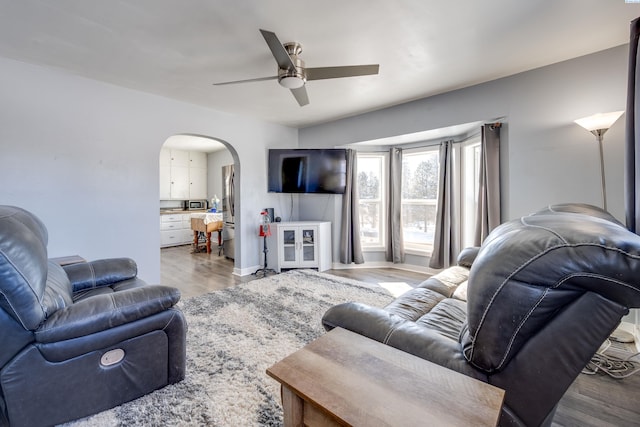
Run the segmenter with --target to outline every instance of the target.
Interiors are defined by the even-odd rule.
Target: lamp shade
[[[610,128],[625,111],[615,111],[617,112],[604,113],[600,113],[579,119],[575,120],[574,122],[590,132],[597,130],[605,130]]]

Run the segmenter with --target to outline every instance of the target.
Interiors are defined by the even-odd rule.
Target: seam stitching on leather
[[[390,328],[390,329],[385,336],[383,340],[383,344],[388,344],[388,342],[393,334],[397,329],[397,327],[398,326]]]
[[[88,263],[88,265],[90,269],[91,275],[92,285],[91,287],[95,289],[96,287],[97,289],[97,284],[95,272],[94,268],[92,263]]]
[[[497,370],[501,369],[508,355],[519,332],[535,310],[540,304],[546,296],[551,288],[547,288],[535,304],[531,308],[522,320],[510,338],[502,358],[498,364],[496,368]],[[560,285],[559,284],[555,284],[554,288]]]
[[[567,245],[557,245],[547,249],[526,260],[511,273],[505,279],[496,290],[490,299],[482,315],[478,326],[472,340],[472,344],[469,359],[472,359],[475,352],[475,347],[476,339],[481,330],[483,329],[485,320],[495,301],[498,295],[509,281],[527,265],[547,253],[558,248],[565,247]]]

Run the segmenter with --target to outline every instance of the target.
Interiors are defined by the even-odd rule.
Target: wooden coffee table
[[[505,391],[365,337],[340,328],[336,328],[267,369],[267,374],[281,383],[285,427],[294,426],[336,426],[340,425],[363,426],[495,426],[498,422]]]

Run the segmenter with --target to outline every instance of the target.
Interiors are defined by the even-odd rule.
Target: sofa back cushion
[[[482,246],[470,272],[467,292],[468,304],[468,329],[461,338],[465,356],[470,363],[486,372],[501,370],[533,335],[541,332],[558,313],[588,292],[595,292],[626,308],[640,307],[640,237],[630,232],[616,222],[579,213],[550,212],[521,218],[501,225],[492,232]],[[584,322],[588,329],[589,313],[585,313]]]
[[[45,227],[39,219],[30,213],[18,207],[6,206],[0,206],[0,306],[26,329],[34,330],[43,321],[46,315],[46,311],[42,303],[47,284],[48,268],[47,250],[46,248],[48,235]]]

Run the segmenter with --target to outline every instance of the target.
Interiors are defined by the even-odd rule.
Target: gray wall
[[[59,71],[0,58],[0,181],[0,203],[23,206],[42,218],[50,232],[50,256],[80,254],[90,259],[113,256],[130,256],[139,262],[141,275],[151,282],[159,282],[158,181],[158,154],[168,136],[187,133],[217,138],[227,144],[234,159],[239,161],[241,242],[236,260],[237,273],[248,273],[259,266],[260,246],[255,232],[261,208],[274,207],[277,215],[285,219],[332,220],[335,249],[340,219],[340,196],[295,196],[266,193],[266,154],[269,147],[329,147],[504,116],[503,143],[503,219],[514,218],[551,203],[573,201],[600,204],[600,187],[596,139],[573,123],[574,119],[599,112],[625,109],[627,45],[472,87],[325,124],[297,130],[240,117],[74,76]],[[605,155],[609,211],[623,220],[623,159],[624,115],[605,136]]]
[[[619,47],[475,86],[353,117],[300,130],[299,143],[302,148],[332,147],[476,121],[491,120],[502,117],[505,124],[502,131],[502,181],[503,189],[502,212],[504,220],[519,217],[549,204],[574,201],[601,205],[601,192],[598,150],[595,137],[574,123],[575,119],[599,112],[625,110],[628,45]],[[624,222],[623,187],[623,153],[625,115],[605,135],[604,153],[607,187],[608,207],[612,214]],[[300,219],[314,219],[315,213],[325,209],[326,200],[308,198],[300,212]],[[341,196],[334,196],[335,215],[330,221],[339,225]],[[409,263],[427,264],[425,258],[413,257]],[[337,247],[334,242],[334,262],[337,258]]]
[[[167,138],[176,134],[193,134],[217,138],[229,146],[239,164],[240,229],[241,241],[237,247],[236,273],[254,272],[259,265],[260,249],[254,226],[261,208],[271,203],[273,196],[266,192],[266,153],[269,146],[296,146],[298,130],[224,113],[71,75],[60,71],[0,58],[0,203],[22,206],[43,219],[49,231],[49,256],[78,254],[88,259],[125,256],[134,258],[138,263],[140,276],[153,283],[160,282],[159,199],[159,152]]]

